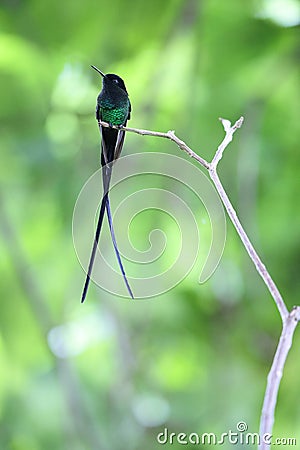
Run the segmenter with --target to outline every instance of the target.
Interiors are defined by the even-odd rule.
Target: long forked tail
[[[128,291],[132,299],[134,299],[134,296],[128,281],[121,258],[118,248],[114,231],[108,193],[106,193],[102,199],[100,212],[95,235],[94,241],[89,263],[87,274],[83,290],[81,299],[81,303],[83,303],[86,297],[90,281],[91,274],[93,267],[99,240],[100,233],[106,208],[109,225],[111,235],[113,244],[117,258],[119,266],[121,271]]]
[[[118,262],[121,271],[123,276],[124,281],[126,285],[128,291],[132,299],[134,299],[134,296],[128,281],[125,271],[118,248],[114,231],[111,212],[109,198],[107,195],[106,202],[106,206],[108,221],[113,244]]]
[[[103,221],[105,211],[106,201],[108,198],[108,192],[106,192],[102,199],[100,212],[95,235],[94,241],[90,258],[87,274],[83,290],[81,299],[81,303],[83,303],[86,297],[86,296],[90,282],[90,278],[95,258],[96,252],[98,245],[100,233]]]

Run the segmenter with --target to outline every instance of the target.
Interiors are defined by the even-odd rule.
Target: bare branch
[[[239,220],[235,211],[222,185],[217,173],[217,165],[221,158],[225,149],[232,140],[235,131],[242,126],[244,118],[242,117],[231,127],[230,121],[224,119],[220,119],[224,128],[226,134],[215,155],[210,165],[209,174],[218,192],[230,218],[245,248],[259,273],[269,290],[276,304],[282,319],[283,324],[288,315],[288,311],[280,293],[275,283],[255,250],[242,225]]]
[[[277,287],[263,263],[254,248],[245,231],[242,226],[234,209],[221,183],[217,173],[215,170],[211,170],[210,175],[226,209],[227,212],[246,250],[254,264],[258,272],[263,280],[267,286],[276,304],[282,319],[283,324],[288,315],[288,311]]]
[[[198,161],[201,165],[207,169],[220,197],[235,228],[244,246],[256,268],[259,274],[265,283],[276,304],[282,320],[283,327],[280,339],[268,378],[261,417],[260,432],[261,440],[259,450],[266,450],[270,448],[270,444],[263,441],[263,435],[271,435],[274,421],[275,408],[277,400],[278,391],[286,359],[292,344],[293,335],[298,322],[300,321],[300,306],[294,307],[290,314],[276,285],[265,266],[258,255],[239,220],[237,215],[229,199],[217,173],[217,166],[223,155],[224,151],[233,138],[234,132],[242,126],[244,118],[240,117],[232,127],[230,120],[224,119],[220,119],[225,131],[225,136],[218,148],[211,163],[199,156],[183,141],[176,136],[174,131],[169,131],[165,133],[127,127],[123,127],[124,131],[132,132],[137,134],[165,138],[174,142],[191,157]],[[110,125],[104,122],[98,122],[103,126],[107,127]]]
[[[176,143],[178,147],[187,153],[191,157],[197,160],[201,165],[207,169],[209,169],[210,165],[206,160],[195,153],[185,142],[180,139],[175,135],[175,131],[170,130],[166,133],[162,132],[158,132],[141,129],[132,128],[126,127],[122,127],[123,130],[137,134],[163,138],[168,139]],[[98,124],[105,127],[109,127],[109,123],[98,121]],[[112,128],[117,128],[116,126]]]
[[[293,308],[283,325],[281,336],[278,345],[268,377],[261,418],[260,429],[260,434],[261,440],[259,450],[266,450],[270,448],[269,439],[265,441],[264,436],[271,436],[274,422],[274,415],[279,387],[283,373],[284,367],[288,353],[292,345],[293,335],[296,327],[300,319],[300,307],[298,306]]]
[[[285,305],[277,287],[255,250],[240,222],[234,209],[223,187],[217,174],[217,165],[221,158],[225,149],[232,140],[234,132],[241,127],[245,118],[241,116],[232,127],[229,120],[220,118],[226,134],[223,140],[219,146],[211,163],[199,156],[182,140],[178,138],[172,130],[166,133],[133,128],[123,127],[123,130],[141,135],[145,135],[169,139],[177,144],[179,148],[186,152],[188,155],[196,160],[209,171],[210,176],[218,192],[231,220],[258,272],[267,286],[277,306],[283,321],[288,315],[288,311]],[[106,122],[99,121],[99,125],[110,127]]]

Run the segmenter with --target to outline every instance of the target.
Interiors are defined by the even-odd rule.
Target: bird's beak
[[[96,66],[92,65],[90,66],[95,70],[103,77],[105,77],[105,74],[99,70]]]

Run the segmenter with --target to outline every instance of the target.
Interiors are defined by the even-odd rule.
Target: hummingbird
[[[113,164],[119,157],[123,147],[125,135],[125,131],[122,129],[130,118],[131,112],[131,105],[124,81],[117,74],[105,74],[93,65],[91,67],[99,73],[103,79],[102,89],[97,98],[96,113],[96,117],[101,135],[101,158],[103,189],[103,194],[100,211],[88,268],[81,299],[82,304],[86,297],[90,281],[91,274],[94,262],[100,234],[106,209],[112,240],[116,255],[126,286],[131,298],[134,298],[133,294],[127,279],[118,248],[113,226],[112,218],[109,199],[109,189]],[[103,127],[99,121],[107,122],[110,127]]]

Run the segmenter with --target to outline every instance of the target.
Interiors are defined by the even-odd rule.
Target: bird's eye
[[[116,79],[112,80],[117,84],[118,84],[118,80]]]

